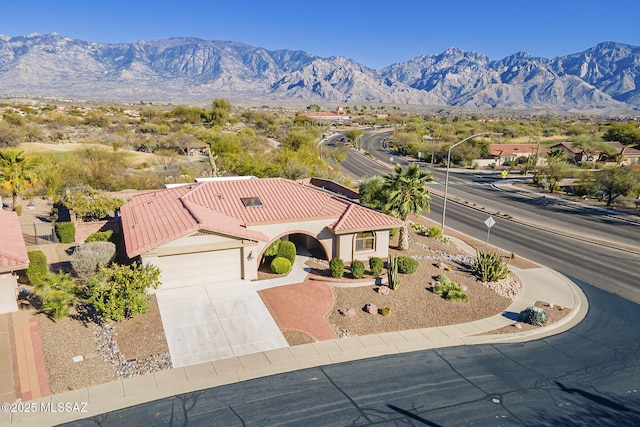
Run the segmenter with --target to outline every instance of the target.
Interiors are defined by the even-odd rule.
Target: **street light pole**
[[[450,161],[451,153],[452,149],[461,144],[471,139],[479,136],[492,134],[495,135],[500,135],[500,133],[492,132],[482,132],[470,136],[458,142],[453,145],[448,149],[447,162],[445,183],[445,187],[443,201],[443,206],[441,226],[443,236],[445,232],[446,204],[447,203],[448,187],[449,177]]]

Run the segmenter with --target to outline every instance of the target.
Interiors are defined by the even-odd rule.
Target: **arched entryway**
[[[279,239],[282,241],[290,241],[296,245],[296,254],[323,260],[329,260],[328,249],[324,246],[322,242],[312,235],[301,231],[297,231],[295,232],[283,233],[283,234],[271,240],[268,245],[266,245],[260,255],[260,261],[258,265],[259,271],[268,271],[268,266],[273,258],[273,256],[265,255],[266,250],[276,241]]]

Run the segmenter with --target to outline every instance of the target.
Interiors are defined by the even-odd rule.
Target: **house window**
[[[356,234],[355,245],[355,252],[373,251],[375,247],[375,234],[372,232],[362,232]]]

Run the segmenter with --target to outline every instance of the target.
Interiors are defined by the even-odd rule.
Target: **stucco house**
[[[20,223],[15,212],[0,209],[0,314],[17,311],[16,295],[17,287],[17,278],[11,273],[27,269],[29,264],[29,260],[25,243],[23,237]]]
[[[240,279],[255,280],[264,250],[277,239],[293,241],[298,249],[305,249],[320,258],[329,259],[339,257],[348,263],[355,259],[364,261],[373,256],[384,258],[388,256],[389,230],[402,226],[402,221],[361,205],[344,197],[321,188],[299,182],[278,178],[262,179],[235,179],[188,184],[178,187],[148,192],[134,196],[120,210],[126,252],[129,257],[140,257],[142,262],[157,265],[161,270],[162,288],[178,287]]]

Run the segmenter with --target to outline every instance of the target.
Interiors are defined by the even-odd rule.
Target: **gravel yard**
[[[63,318],[55,323],[43,314],[37,314],[36,318],[38,322],[42,347],[50,389],[54,394],[115,380],[120,377],[131,376],[151,371],[169,368],[171,364],[166,341],[158,308],[154,296],[148,303],[149,312],[112,325],[115,332],[113,339],[109,342],[110,334],[103,331],[103,327],[91,321],[84,322],[73,317]],[[82,361],[74,362],[74,356],[82,356]]]

